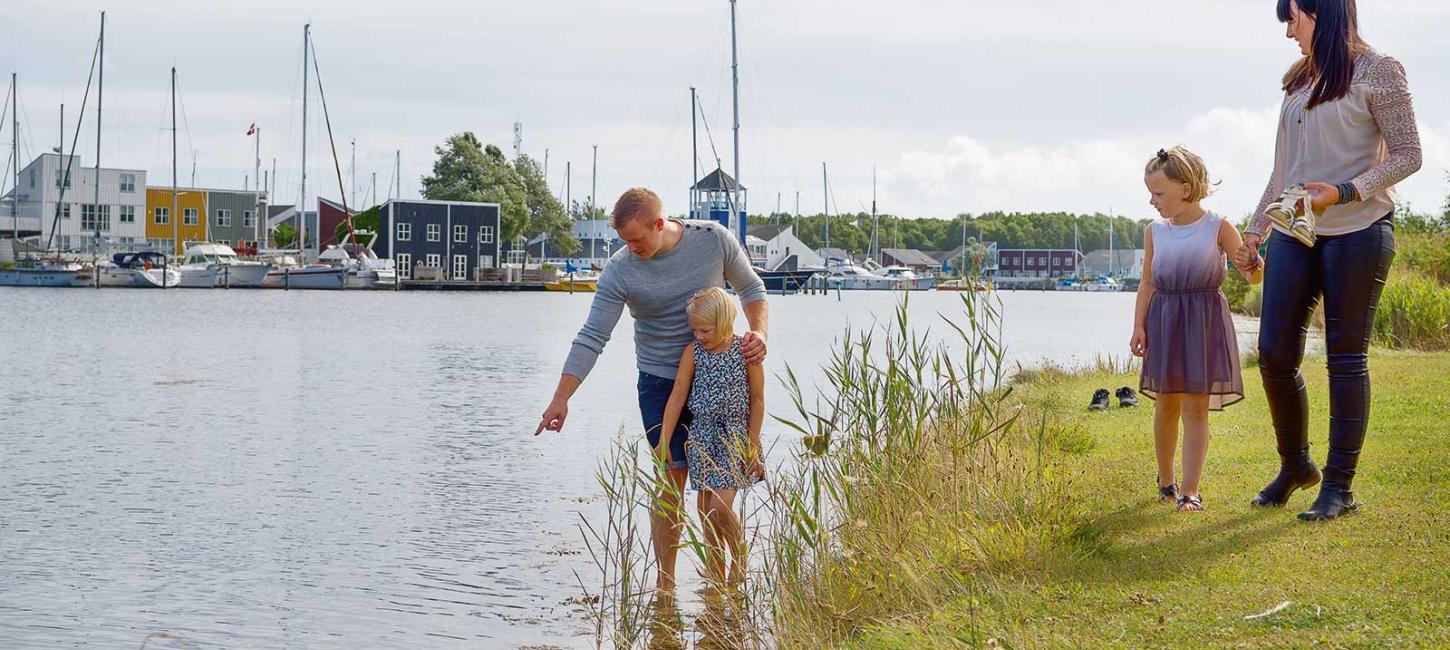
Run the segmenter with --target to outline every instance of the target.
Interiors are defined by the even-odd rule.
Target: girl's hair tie
[[[1167,152],[1163,149],[1159,149],[1156,155],[1158,160],[1162,162],[1166,162],[1169,160],[1169,156]]]

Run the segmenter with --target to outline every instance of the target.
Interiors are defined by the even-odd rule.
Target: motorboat
[[[898,289],[915,290],[922,290],[931,289],[935,284],[935,279],[930,277],[920,277],[911,267],[899,266],[886,266],[877,274],[887,278],[898,280],[899,284]]]
[[[182,276],[181,286],[196,288],[226,287],[231,288],[260,288],[271,268],[270,263],[241,260],[234,249],[226,245],[206,242],[190,244],[186,249],[180,269]]]
[[[102,287],[133,288],[173,288],[181,285],[181,273],[176,267],[169,264],[166,255],[153,251],[115,253],[110,261],[102,262],[96,270],[97,284]]]
[[[791,270],[768,270],[756,267],[755,272],[762,281],[767,292],[772,293],[792,294],[803,290],[809,286],[813,276],[824,272],[818,268],[811,268]]]
[[[392,259],[378,257],[370,247],[377,237],[373,233],[373,239],[366,245],[351,243],[340,245],[329,245],[318,257],[318,264],[346,270],[346,289],[391,289],[396,287],[398,279],[396,269]],[[370,233],[359,232],[358,235]]]
[[[39,262],[28,260],[21,260],[0,268],[0,286],[63,287],[75,286],[82,283],[80,275],[83,270],[80,264],[68,263]]]
[[[565,275],[544,284],[545,290],[560,292],[595,292],[597,288],[598,277],[581,273]]]
[[[1078,281],[1071,278],[1065,278],[1059,281],[1056,289],[1060,291],[1109,292],[1118,292],[1122,290],[1122,285],[1112,278],[1105,275],[1089,281]]]
[[[900,280],[879,275],[842,258],[829,258],[827,269],[827,287],[844,290],[893,290],[899,288]]]
[[[982,281],[971,281],[960,279],[953,279],[944,281],[936,284],[934,288],[939,291],[974,291],[981,292],[990,290],[990,286]]]
[[[289,255],[275,255],[268,260],[271,266],[262,285],[263,288],[294,289],[339,290],[345,287],[347,269],[323,264],[302,265]]]

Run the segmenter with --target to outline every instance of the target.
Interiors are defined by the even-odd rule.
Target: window
[[[136,188],[136,175],[132,173],[122,173],[120,176],[120,191],[127,193],[134,193]]]
[[[232,222],[231,217],[231,211],[228,209],[218,209],[216,212],[216,225],[219,227],[230,227]]]
[[[411,279],[412,261],[411,254],[404,254],[396,255],[396,268],[397,276],[401,279]]]
[[[82,204],[81,209],[81,230],[90,232],[97,231],[109,231],[109,220],[110,206],[98,206],[90,204]]]
[[[440,241],[441,235],[441,226],[438,224],[427,224],[427,241],[432,242]]]
[[[432,268],[441,268],[441,258],[439,254],[427,254],[425,260],[425,266]]]
[[[467,243],[467,225],[454,225],[454,236],[453,241],[456,243]]]
[[[493,243],[493,226],[481,226],[479,234],[479,243],[484,244],[489,244]]]
[[[242,223],[242,227],[255,227],[255,212],[251,210],[247,210],[242,213],[243,218]]]
[[[493,268],[493,256],[490,255],[480,256],[479,263],[480,268]]]
[[[396,240],[402,242],[411,240],[411,233],[412,229],[410,223],[398,223],[396,226],[397,233],[396,234]]]
[[[156,207],[153,211],[153,222],[157,225],[167,225],[170,223],[169,208],[163,207]]]
[[[224,240],[219,240],[216,242],[223,246],[227,246],[230,247],[230,240],[226,240],[222,239]]]
[[[160,251],[170,251],[174,249],[174,243],[172,239],[150,239],[148,242],[148,246],[153,249]]]
[[[72,209],[70,203],[61,204],[61,215],[63,219],[70,219],[72,215]]]
[[[71,187],[71,180],[69,174],[63,169],[57,169],[55,175],[57,188],[65,187],[67,188]]]
[[[183,208],[183,220],[182,225],[192,225],[190,226],[198,225],[199,221],[199,211],[195,208]]]
[[[28,175],[29,187],[33,190],[36,186],[36,170],[32,168]]]
[[[467,255],[453,255],[453,280],[467,280]]]
[[[71,236],[67,235],[57,235],[57,245],[59,250],[71,250]]]
[[[118,219],[120,223],[135,223],[135,206],[128,205],[119,206],[119,214]]]

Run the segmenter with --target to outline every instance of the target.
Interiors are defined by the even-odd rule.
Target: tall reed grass
[[[1397,269],[1390,277],[1382,293],[1372,333],[1374,342],[1385,347],[1437,351],[1450,350],[1450,287],[1430,277],[1408,269]]]
[[[1075,433],[1049,416],[1029,415],[1006,380],[1000,306],[993,293],[964,292],[959,315],[940,319],[953,344],[912,327],[903,301],[892,320],[858,332],[845,332],[837,341],[818,387],[806,387],[788,366],[780,376],[791,399],[786,412],[771,416],[800,442],[786,444],[789,459],[775,458],[770,481],[750,492],[740,508],[755,562],[741,589],[727,595],[709,618],[711,631],[699,619],[692,630],[650,628],[664,610],[640,589],[652,564],[638,528],[650,506],[648,495],[663,488],[639,449],[623,445],[600,473],[610,521],[583,525],[602,580],[580,579],[593,597],[598,643],[619,648],[661,647],[726,639],[726,647],[816,648],[842,645],[874,624],[926,613],[944,599],[969,594],[1062,550],[1081,534],[1085,520],[1074,508],[1063,473],[1054,462],[1060,438]],[[689,519],[681,547],[699,565],[709,552],[697,523]],[[1101,365],[1119,367],[1119,362],[1101,359]]]

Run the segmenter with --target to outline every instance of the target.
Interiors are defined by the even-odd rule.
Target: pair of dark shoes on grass
[[[1125,386],[1117,389],[1115,396],[1119,399],[1119,408],[1135,407],[1138,403],[1138,398],[1136,393],[1132,388]],[[1091,404],[1088,406],[1089,410],[1108,410],[1110,407],[1110,392],[1105,388],[1099,388],[1094,393]]]

